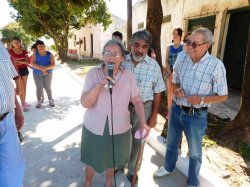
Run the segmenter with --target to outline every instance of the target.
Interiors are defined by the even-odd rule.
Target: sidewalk
[[[81,93],[83,80],[63,68],[58,64],[54,71],[52,84],[53,96],[55,100],[56,107],[52,108],[48,106],[48,101],[46,100],[41,109],[36,109],[36,98],[35,89],[32,72],[30,72],[27,91],[27,101],[31,106],[29,111],[24,113],[25,117],[25,124],[22,130],[25,140],[22,144],[26,161],[26,171],[24,181],[24,187],[83,187],[84,164],[80,162],[80,146],[82,122],[84,108],[80,105],[79,100]],[[155,180],[153,178],[153,172],[164,163],[164,158],[147,144],[145,147],[143,162],[139,175],[138,187],[163,187],[167,186],[174,187],[186,187],[186,177],[178,171],[173,176]],[[130,187],[130,184],[123,173],[116,174],[117,187]],[[105,179],[104,173],[100,174],[96,174],[93,181],[93,187],[103,187]]]

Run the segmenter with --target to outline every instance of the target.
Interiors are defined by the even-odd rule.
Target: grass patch
[[[82,61],[76,60],[68,60],[67,63],[67,65],[81,77],[82,77],[92,68],[100,64],[100,61],[98,60],[86,60]]]
[[[207,149],[212,147],[218,144],[217,143],[217,142],[212,140],[209,138],[207,138],[209,137],[205,135],[203,138],[202,143],[203,148]]]
[[[74,60],[71,60],[67,61],[67,64],[78,65],[88,66],[92,66],[92,67],[97,65],[101,63],[100,62],[99,60],[88,60],[84,61]]]
[[[207,117],[208,123],[208,125],[206,131],[206,135],[211,139],[218,139],[216,140],[220,139],[220,133],[221,131],[230,120],[229,118],[227,119],[222,119],[210,113],[209,112]]]
[[[244,144],[242,144],[239,148],[239,152],[242,156],[244,158],[248,160],[250,160],[250,147],[248,145]]]

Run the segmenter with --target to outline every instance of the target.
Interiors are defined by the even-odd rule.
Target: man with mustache
[[[156,126],[157,115],[160,107],[161,97],[161,92],[165,91],[165,85],[162,76],[160,67],[156,61],[148,56],[147,53],[152,41],[152,36],[148,31],[144,30],[143,31],[139,31],[133,34],[130,43],[131,47],[131,51],[126,57],[126,59],[123,64],[125,67],[133,72],[138,86],[139,88],[141,97],[143,101],[145,113],[145,117],[150,128],[152,128]],[[131,182],[133,178],[137,156],[140,147],[141,141],[140,139],[135,139],[135,134],[136,130],[140,128],[138,118],[135,112],[135,109],[132,104],[129,105],[130,111],[130,119],[132,126],[132,147],[130,155],[130,159],[128,167],[127,179]],[[141,155],[138,171],[141,165],[142,155]],[[145,141],[142,145],[142,150],[144,149]],[[136,176],[136,181],[138,180],[138,176]]]

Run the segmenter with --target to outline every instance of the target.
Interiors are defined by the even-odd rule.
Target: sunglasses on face
[[[186,40],[185,43],[187,46],[190,46],[194,49],[202,45],[207,44],[207,42],[199,44],[196,43],[191,41],[192,40]]]

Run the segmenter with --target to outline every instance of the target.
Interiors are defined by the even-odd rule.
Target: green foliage
[[[71,29],[78,29],[87,23],[101,24],[105,30],[111,22],[111,17],[109,13],[107,13],[107,8],[106,3],[102,0],[48,0],[8,0],[10,4],[13,8],[17,10],[18,14],[14,17],[16,21],[20,22],[23,27],[25,31],[34,36],[39,37],[48,35],[50,37],[54,40],[56,46],[59,51],[59,57],[61,53],[67,54],[68,43],[67,41]]]
[[[210,139],[205,135],[203,138],[202,143],[203,148],[205,148],[206,149],[214,146],[217,145],[217,142],[214,141]]]
[[[23,44],[23,45],[27,46],[31,44],[30,43],[36,39],[31,36],[31,35],[26,34],[26,33],[23,28],[23,27],[18,24],[20,23],[15,22],[7,24],[4,28],[3,28],[0,30],[2,34],[2,40],[5,42],[11,42],[12,38],[15,36],[19,37],[22,40]]]
[[[57,50],[57,49],[55,45],[51,45],[51,51],[52,49],[55,53]]]
[[[248,145],[244,144],[240,146],[239,149],[240,154],[245,158],[249,160],[250,160],[250,147]]]
[[[72,28],[78,28],[88,22],[96,24],[98,23],[102,23],[105,29],[111,23],[110,16],[107,12],[107,8],[106,3],[102,0],[83,1],[53,0],[43,0],[45,1],[37,0],[17,0],[19,1],[12,0],[8,0],[13,8],[19,12],[15,18],[18,21],[24,26],[24,29],[30,33],[39,37],[47,34],[51,37],[60,36],[64,36],[68,33],[67,29]]]

